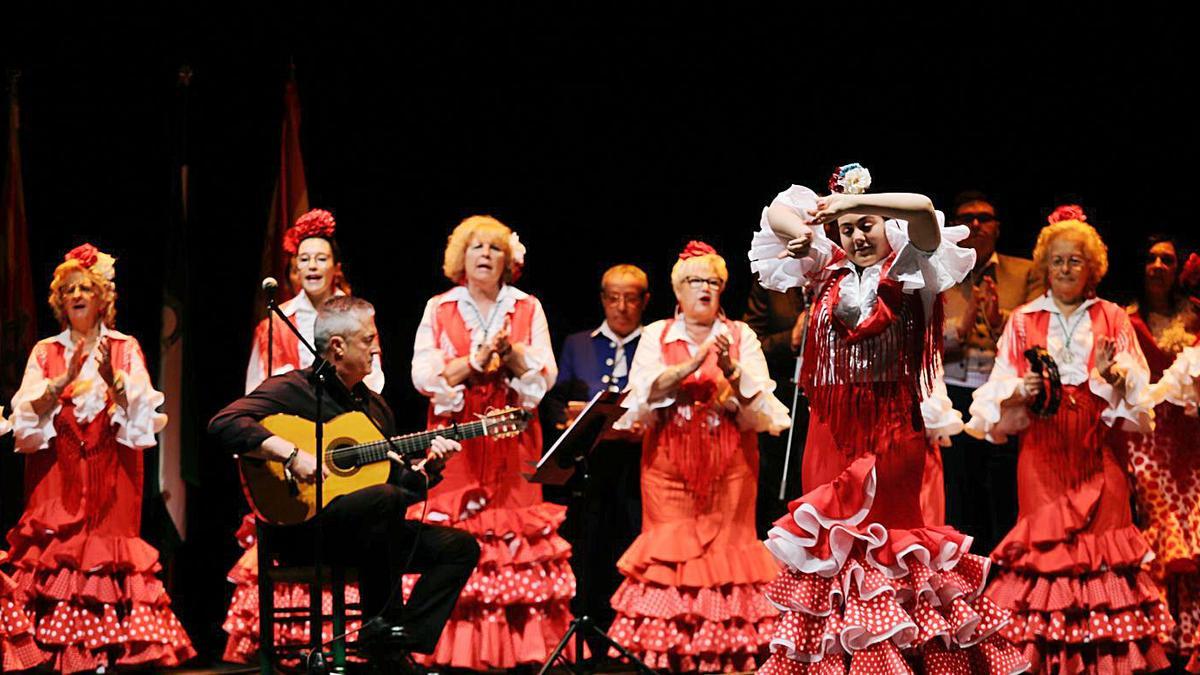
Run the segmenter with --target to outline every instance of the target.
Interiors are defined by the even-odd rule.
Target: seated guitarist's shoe
[[[389,621],[380,617],[368,622],[359,633],[359,639],[362,644],[374,650],[378,648],[390,651],[409,651],[414,641],[411,635],[403,625]]]

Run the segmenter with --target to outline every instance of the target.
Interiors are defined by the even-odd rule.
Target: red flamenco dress
[[[782,611],[769,658],[759,671],[773,675],[813,673],[1015,673],[1028,666],[1018,650],[999,634],[1009,615],[983,595],[989,565],[987,559],[968,553],[971,538],[948,527],[925,523],[920,494],[929,447],[919,404],[932,388],[940,337],[940,293],[961,280],[974,264],[973,252],[954,245],[968,234],[965,227],[943,228],[942,245],[930,255],[909,245],[906,222],[891,220],[884,225],[893,252],[876,265],[859,269],[816,227],[811,255],[800,259],[779,259],[785,244],[770,230],[765,211],[751,250],[752,265],[764,286],[777,291],[804,283],[816,284],[816,298],[805,346],[802,382],[810,401],[810,419],[801,476],[807,493],[789,505],[789,514],[777,520],[765,545],[786,568],[767,589],[767,598]],[[799,212],[815,207],[816,194],[795,185],[774,200]]]
[[[1021,647],[1037,673],[1131,673],[1159,670],[1169,665],[1159,640],[1170,633],[1173,621],[1150,575],[1142,566],[1154,557],[1149,544],[1132,521],[1128,478],[1111,427],[1150,431],[1153,402],[1147,390],[1148,370],[1125,310],[1104,300],[1088,299],[1069,317],[1063,317],[1049,293],[1015,310],[999,342],[995,365],[987,383],[975,392],[967,432],[1000,444],[1012,433],[1021,433],[1018,461],[1018,521],[991,554],[1001,571],[988,587],[988,596],[1015,615],[1004,634]],[[1047,418],[1033,415],[1027,406],[1009,403],[1029,366],[1023,352],[1034,345],[1046,348],[1057,363],[1062,385],[1059,410]],[[1115,369],[1125,374],[1123,382],[1112,385],[1099,376],[1093,349],[1102,337],[1116,341]]]
[[[229,662],[250,663],[256,658],[259,647],[258,560],[256,541],[256,522],[253,514],[246,514],[235,535],[238,545],[245,551],[227,574],[227,580],[235,586],[222,628],[228,635],[222,659]],[[272,376],[308,367],[314,358],[278,316],[272,315],[273,331],[268,336],[268,319],[261,320],[255,329],[251,355],[247,369],[245,392],[250,393],[266,379],[269,365]],[[278,307],[307,340],[312,343],[317,310],[305,292],[301,292]],[[281,583],[276,585],[274,603],[277,608],[305,608],[309,606],[307,586],[301,584]],[[309,626],[305,621],[276,625],[276,644],[307,644],[309,640]],[[380,356],[376,355],[373,361],[373,369],[363,382],[373,391],[380,394],[385,383]],[[348,583],[345,590],[347,604],[359,602],[358,583]],[[332,595],[326,590],[322,599],[325,614],[332,612]],[[327,641],[333,638],[331,621],[322,627],[323,640]],[[347,630],[354,631],[362,624],[353,618],[347,622]],[[351,632],[346,640],[357,641],[358,632]],[[345,294],[339,290],[334,296]],[[266,358],[271,353],[271,364]]]
[[[17,450],[26,454],[26,510],[8,535],[14,587],[10,596],[18,607],[5,606],[0,620],[9,640],[13,640],[12,612],[20,608],[31,622],[35,648],[26,643],[9,654],[10,645],[5,646],[5,670],[29,667],[37,654],[39,664],[64,673],[88,671],[116,665],[173,666],[195,655],[187,635],[170,608],[170,599],[156,574],[161,568],[156,550],[139,537],[143,478],[143,450],[155,445],[154,434],[166,424],[166,416],[156,412],[164,397],[152,388],[138,343],[132,338],[102,327],[101,336],[110,340],[113,369],[124,378],[128,408],[117,407],[98,372],[95,353],[88,355],[80,374],[48,414],[40,418],[30,403],[44,393],[47,381],[64,373],[75,348],[66,332],[38,343],[31,354],[20,389],[13,400],[13,430]]]
[[[1197,379],[1200,375],[1200,347],[1196,346],[1200,323],[1194,299],[1186,298],[1172,317],[1139,311],[1136,306],[1129,308],[1130,319],[1150,369],[1155,410],[1155,428],[1150,435],[1128,435],[1129,468],[1133,475],[1140,525],[1156,556],[1149,568],[1168,602],[1177,625],[1167,647],[1189,661],[1188,670],[1200,673],[1200,500],[1200,452],[1196,452],[1196,439],[1200,437],[1200,419],[1197,415]]]
[[[412,506],[408,517],[465,530],[475,536],[482,549],[480,562],[459,598],[434,653],[422,659],[427,664],[479,670],[502,669],[545,662],[573,619],[568,605],[575,592],[575,580],[569,564],[570,546],[557,532],[565,517],[565,507],[543,501],[541,486],[522,477],[541,456],[542,432],[536,414],[523,433],[511,438],[481,438],[464,441],[462,451],[447,462],[442,481],[431,490],[428,501]],[[473,420],[490,410],[513,406],[534,411],[557,374],[544,311],[537,299],[507,284],[502,287],[488,321],[478,312],[465,286],[459,286],[429,301],[416,337],[412,371],[415,387],[431,398],[428,422],[431,429]],[[530,370],[516,378],[495,361],[462,384],[450,387],[443,376],[444,364],[490,339],[505,326],[511,343],[525,345],[524,359]],[[406,596],[416,582],[412,575],[405,577]]]
[[[624,405],[630,410],[617,426],[645,425],[641,479],[643,531],[617,563],[625,579],[611,600],[617,614],[608,634],[654,668],[676,671],[726,672],[751,670],[765,653],[778,613],[763,597],[764,586],[778,574],[778,566],[756,536],[755,516],[758,464],[757,431],[777,434],[790,424],[785,406],[776,399],[759,340],[746,324],[719,318],[711,331],[730,337],[730,353],[741,369],[738,398],[711,353],[696,374],[687,378],[673,396],[650,402],[652,384],[667,368],[690,360],[701,346],[690,338],[681,319],[651,323],[643,332],[630,372],[630,393]]]

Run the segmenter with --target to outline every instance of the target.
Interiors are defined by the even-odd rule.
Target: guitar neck
[[[489,434],[486,420],[478,420],[473,422],[462,424],[456,424],[446,428],[423,431],[338,449],[331,451],[336,455],[353,455],[353,464],[359,466],[385,460],[388,456],[388,450],[398,449],[400,455],[406,459],[418,455],[423,455],[430,447],[434,438],[438,436],[454,440],[465,440]]]

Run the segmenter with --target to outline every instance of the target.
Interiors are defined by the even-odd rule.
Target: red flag
[[[36,340],[36,315],[23,190],[19,139],[20,119],[16,85],[18,75],[13,73],[10,80],[7,159],[4,175],[3,191],[0,195],[0,228],[0,348],[0,401],[7,402],[19,387],[26,361]]]
[[[284,96],[284,112],[282,122],[279,173],[271,204],[261,265],[261,277],[272,276],[277,279],[281,291],[288,291],[287,295],[281,294],[280,301],[299,291],[291,285],[289,273],[290,257],[283,249],[284,234],[298,217],[309,210],[308,196],[300,140],[300,103],[297,85],[293,72],[285,83]]]

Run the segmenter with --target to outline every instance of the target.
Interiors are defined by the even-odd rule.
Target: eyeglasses
[[[685,281],[691,289],[698,290],[707,286],[718,290],[722,288],[724,283],[720,278],[711,278],[687,277]]]
[[[1071,269],[1082,269],[1086,264],[1086,260],[1075,256],[1072,256],[1068,258],[1053,258],[1050,262],[1050,267],[1058,269],[1062,268]]]
[[[973,223],[978,223],[984,225],[997,222],[997,218],[993,214],[981,213],[967,213],[965,214],[959,214],[954,217],[952,223],[956,225],[970,225]]]
[[[644,300],[645,294],[628,294],[602,293],[601,298],[605,304],[616,305],[622,304],[631,305],[641,304]]]

